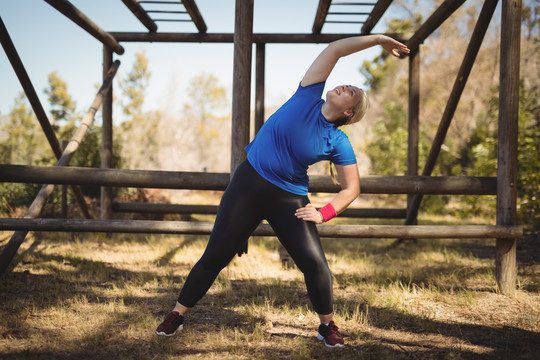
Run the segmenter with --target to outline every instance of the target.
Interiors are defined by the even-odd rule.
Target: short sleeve
[[[334,164],[341,165],[349,165],[357,163],[356,157],[353,149],[348,138],[344,133],[340,131],[340,135],[334,145],[334,150],[331,156],[331,160]]]

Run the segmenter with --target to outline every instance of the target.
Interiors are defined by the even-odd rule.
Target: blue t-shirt
[[[307,172],[309,166],[321,160],[329,160],[338,165],[348,165],[356,163],[356,157],[347,136],[324,117],[321,112],[321,107],[324,102],[321,98],[325,83],[321,82],[304,87],[300,85],[294,95],[267,120],[258,133],[254,140],[245,148],[248,160],[255,170],[264,178],[275,185],[289,192],[300,195],[307,195],[309,179]]]

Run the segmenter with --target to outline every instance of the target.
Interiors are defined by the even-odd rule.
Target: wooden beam
[[[0,182],[41,183],[87,185],[121,187],[154,188],[204,190],[224,190],[229,183],[230,173],[180,172],[136,170],[75,167],[61,167],[0,164]],[[443,194],[466,195],[496,195],[497,181],[495,177],[476,177],[454,176],[445,177],[425,176],[380,176],[373,175],[361,177],[362,193],[381,194]],[[335,193],[340,192],[340,186],[333,183],[328,175],[314,175],[310,176],[309,191]]]
[[[235,21],[234,46],[233,83],[232,118],[231,141],[231,176],[233,175],[237,167],[246,157],[244,148],[248,145],[250,138],[250,123],[251,71],[252,50],[253,18],[253,14],[254,0],[236,0]]]
[[[392,0],[378,0],[374,7],[361,29],[361,34],[370,34],[372,29],[373,29],[380,19],[384,14],[392,2]]]
[[[180,43],[184,42],[188,43],[192,42],[203,43],[234,43],[234,34],[226,33],[213,33],[209,34],[191,33],[158,33],[136,32],[111,32],[110,34],[116,38],[120,42],[167,42]],[[257,34],[253,34],[251,39],[253,43],[303,43],[307,44],[328,43],[340,39],[360,35],[356,33],[342,34],[306,34],[290,33],[274,34],[261,33]],[[394,34],[385,34],[405,43],[401,34],[396,33]]]
[[[139,20],[150,32],[156,32],[158,27],[156,23],[152,20],[148,14],[140,4],[135,0],[121,0],[128,8]]]
[[[418,175],[419,141],[419,124],[420,102],[420,53],[419,48],[410,52],[409,57],[408,108],[408,140],[407,163],[407,175],[412,176]],[[410,212],[413,204],[413,195],[409,194],[407,197],[407,211]]]
[[[312,33],[315,34],[320,34],[322,30],[322,28],[325,22],[332,0],[319,0],[319,1],[312,29]]]
[[[56,158],[59,159],[63,152],[62,148],[38,97],[34,87],[23,64],[4,24],[0,16],[0,41],[9,60],[30,103],[35,115],[39,122],[48,142]],[[75,199],[82,213],[85,218],[92,218],[92,217],[80,188],[73,186],[71,188]]]
[[[498,165],[497,176],[498,180],[497,195],[497,225],[516,225],[517,171],[518,160],[517,156],[519,105],[520,52],[521,26],[520,19],[522,7],[522,0],[502,0],[500,68],[499,115],[498,124]],[[517,273],[516,250],[516,240],[500,236],[496,242],[496,279],[499,290],[504,294],[514,294],[516,290]]]
[[[98,26],[76,7],[66,0],[44,0],[50,5],[74,22],[90,34],[113,50],[115,52],[120,55],[124,54],[124,49],[117,41],[114,37],[102,29]]]
[[[463,4],[466,0],[445,0],[435,11],[420,27],[410,39],[405,44],[412,50],[418,48],[420,44],[422,44],[426,38],[430,35]]]
[[[497,0],[485,0],[484,4],[472,34],[461,65],[459,69],[452,89],[429,153],[422,174],[424,176],[430,176],[435,166],[439,154],[460,99],[473,66],[477,55],[493,14],[497,5]],[[411,202],[406,222],[406,224],[411,224],[415,221],[422,198],[422,195],[415,195]]]
[[[102,130],[101,153],[101,168],[113,168],[113,86],[111,82],[110,89],[104,96],[102,108]],[[101,187],[100,194],[100,215],[101,219],[112,219],[112,204],[113,196],[111,187]],[[112,52],[107,46],[103,46],[103,81],[107,79],[108,71],[113,63],[113,56]]]
[[[88,129],[91,125],[94,119],[96,113],[103,100],[104,95],[108,90],[121,62],[116,61],[110,69],[107,77],[87,112],[83,117],[80,125],[76,130],[72,138],[67,145],[62,155],[58,161],[57,167],[64,167],[68,165],[79,145],[82,141]],[[2,274],[8,267],[20,246],[27,235],[28,231],[16,231],[12,236],[10,240],[5,246],[0,254],[0,274]],[[54,189],[54,185],[43,185],[43,186],[25,214],[25,218],[34,218],[39,217],[44,206],[48,198]]]
[[[188,234],[210,234],[213,227],[213,222],[168,221],[133,220],[95,220],[39,218],[35,219],[20,218],[14,219],[0,218],[0,230],[74,232],[147,233]],[[469,225],[459,225],[455,226],[447,225],[414,226],[400,225],[317,225],[318,230],[321,237],[347,238],[423,238],[440,239],[455,238],[491,238],[503,236],[507,238],[515,238],[523,236],[523,226]],[[258,236],[276,236],[269,224],[261,224],[251,235]]]
[[[264,112],[265,108],[265,104],[264,100],[265,96],[265,50],[266,44],[260,43],[256,45],[256,71],[255,98],[255,120],[254,122],[255,132],[256,135],[262,126],[263,126],[264,122],[265,113]]]
[[[200,33],[206,33],[207,29],[207,27],[196,4],[194,0],[181,0],[181,2],[190,16],[195,25]]]
[[[173,204],[159,203],[134,202],[114,202],[112,207],[114,212],[141,213],[174,214],[208,214],[213,215],[217,214],[219,206],[209,205]],[[389,209],[367,208],[348,208],[338,215],[340,217],[363,218],[404,218],[406,213],[404,209]]]

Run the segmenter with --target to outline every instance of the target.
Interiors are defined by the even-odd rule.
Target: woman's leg
[[[319,315],[322,321],[332,317],[333,309],[333,301],[332,278],[326,259],[317,229],[315,224],[296,218],[295,213],[296,209],[305,206],[309,201],[307,196],[299,196],[285,192],[282,197],[274,196],[278,200],[272,204],[272,214],[267,218],[277,235],[279,239],[290,255],[299,269],[303,272],[309,297],[314,309]]]
[[[258,188],[254,179],[258,175],[246,161],[237,169],[221,200],[214,227],[205,251],[203,255],[190,272],[178,297],[177,308],[181,309],[184,313],[198,302],[206,293],[219,273],[234,257],[240,248],[248,239],[250,235],[262,220],[261,209],[262,204],[258,200]]]

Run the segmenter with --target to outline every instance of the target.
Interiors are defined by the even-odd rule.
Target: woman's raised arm
[[[367,35],[365,36],[358,36],[341,39],[330,43],[319,55],[311,65],[304,76],[301,82],[301,86],[306,86],[326,80],[336,64],[339,58],[358,52],[376,45],[381,45],[385,50],[390,52],[394,56],[399,57],[398,51],[409,53],[407,46],[391,38],[384,35]]]

